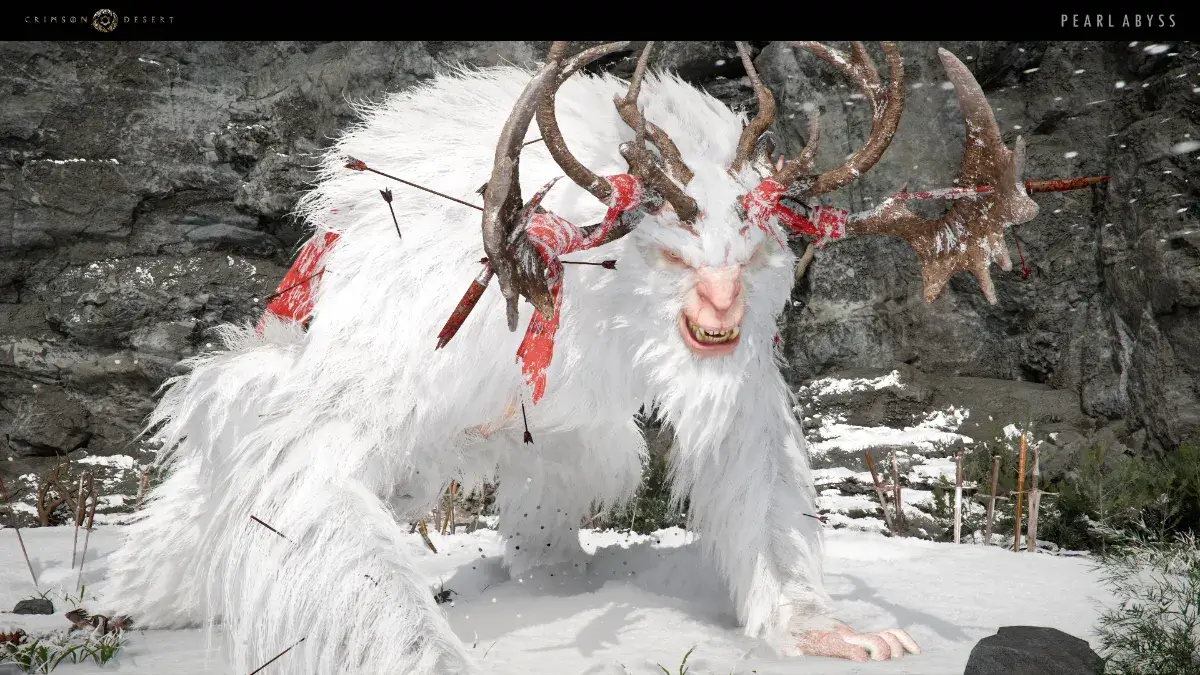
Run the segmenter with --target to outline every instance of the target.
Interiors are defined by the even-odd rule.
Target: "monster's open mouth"
[[[695,353],[706,356],[724,355],[733,351],[740,339],[740,325],[727,328],[714,329],[702,327],[688,317],[685,312],[680,314],[680,331],[684,339],[685,344]]]

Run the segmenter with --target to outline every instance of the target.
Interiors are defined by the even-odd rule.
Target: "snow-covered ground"
[[[406,542],[433,589],[453,589],[453,604],[442,604],[454,629],[489,672],[503,674],[659,674],[658,663],[675,670],[687,649],[697,646],[689,662],[695,675],[762,674],[918,673],[924,675],[961,674],[973,644],[1003,625],[1045,625],[1094,641],[1091,630],[1105,595],[1085,559],[1013,552],[993,547],[944,544],[909,538],[893,538],[849,529],[828,531],[826,581],[842,619],[863,630],[899,626],[909,631],[925,651],[893,662],[861,664],[814,657],[781,659],[739,633],[721,586],[696,553],[689,534],[675,528],[646,536],[584,530],[583,543],[594,555],[584,576],[567,578],[535,574],[511,580],[500,565],[501,542],[494,530],[432,538],[440,553],[432,554],[415,534]],[[67,675],[131,674],[182,675],[230,673],[222,660],[219,634],[210,646],[203,630],[131,632],[119,657],[105,666],[64,664],[54,671]],[[77,572],[70,569],[72,527],[22,530],[43,591],[60,598],[62,589],[74,590]],[[12,529],[0,529],[0,607],[9,608],[35,591]],[[88,596],[102,585],[107,557],[119,543],[121,526],[98,526],[90,538],[85,575]],[[0,615],[0,633],[20,626],[28,631],[65,628],[67,604],[59,602],[54,616]],[[286,654],[263,673],[288,674]]]
[[[731,605],[715,575],[697,555],[689,534],[675,528],[644,536],[608,531],[582,530],[583,544],[594,555],[584,576],[565,578],[536,574],[512,580],[500,565],[501,542],[493,529],[445,537],[430,534],[440,553],[432,554],[415,534],[406,542],[433,590],[452,589],[452,603],[442,605],[455,631],[491,674],[648,675],[661,672],[658,663],[677,673],[683,654],[695,646],[689,664],[694,675],[893,673],[961,674],[974,643],[1005,625],[1049,625],[1094,642],[1092,628],[1107,596],[1086,558],[1012,552],[999,548],[888,536],[862,455],[870,450],[881,473],[891,473],[890,455],[895,452],[905,487],[903,494],[906,522],[926,524],[909,533],[932,537],[949,524],[935,517],[934,489],[954,479],[954,446],[969,452],[975,444],[960,431],[972,412],[960,406],[913,410],[910,416],[892,417],[892,426],[866,426],[850,421],[874,394],[904,391],[909,384],[896,372],[878,377],[817,379],[797,393],[815,468],[819,511],[827,520],[826,584],[838,605],[839,618],[864,631],[899,626],[911,632],[925,652],[887,663],[860,664],[813,657],[782,659],[736,629]],[[220,635],[188,630],[132,632],[118,659],[106,666],[64,665],[55,670],[66,675],[121,673],[192,675],[229,672],[222,658]],[[84,581],[90,595],[103,584],[107,556],[116,548],[141,468],[132,456],[79,459],[99,475],[106,497],[90,540]],[[70,569],[72,527],[23,529],[43,592],[60,599],[65,588],[75,595],[77,571]],[[18,600],[34,596],[34,588],[12,529],[0,529],[0,609],[10,609]],[[58,602],[56,616],[34,617],[0,614],[0,633],[20,626],[29,632],[66,628],[69,603]],[[263,673],[288,674],[286,654]],[[17,512],[33,511],[32,503],[16,503]],[[29,474],[20,483],[32,489],[36,477]],[[970,512],[982,512],[981,504],[967,502]],[[964,532],[964,541],[978,541],[972,532]]]

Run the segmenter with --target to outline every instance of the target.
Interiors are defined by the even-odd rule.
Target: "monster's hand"
[[[847,659],[862,662],[873,660],[879,661],[902,657],[906,653],[918,654],[922,651],[908,633],[901,629],[896,628],[870,633],[859,633],[844,625],[839,625],[829,630],[815,630],[792,632],[796,639],[797,653],[801,655],[820,656]]]

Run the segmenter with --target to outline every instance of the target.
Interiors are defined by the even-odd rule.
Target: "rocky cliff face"
[[[153,394],[181,360],[210,346],[208,328],[257,317],[304,233],[288,215],[320,150],[352,120],[352,102],[413,86],[450,62],[533,64],[548,43],[0,43],[0,458],[5,474],[37,469],[41,458],[87,450],[91,455],[125,452],[151,407]],[[1200,435],[1200,61],[1196,43],[901,43],[908,82],[907,110],[898,135],[876,170],[829,202],[856,211],[898,189],[948,186],[956,175],[963,136],[961,117],[936,55],[938,45],[950,49],[971,67],[987,92],[1007,142],[1023,134],[1029,143],[1028,178],[1112,175],[1106,188],[1037,196],[1042,213],[1007,238],[1014,261],[1023,256],[1032,274],[994,272],[1001,303],[987,306],[969,275],[960,274],[936,303],[923,303],[916,257],[902,242],[875,238],[842,242],[821,250],[795,293],[783,332],[793,383],[845,369],[908,367],[934,375],[1036,382],[1074,395],[1085,426],[1117,420],[1129,446],[1170,446]],[[777,130],[793,152],[802,146],[808,105],[822,112],[822,167],[832,166],[866,139],[869,117],[851,85],[809,54],[783,43],[754,43],[756,63],[781,105]],[[653,59],[736,106],[753,106],[753,95],[731,43],[665,43]],[[629,73],[632,59],[616,56],[597,67]]]

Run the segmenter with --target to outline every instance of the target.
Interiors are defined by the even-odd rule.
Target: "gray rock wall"
[[[447,62],[529,64],[545,52],[547,43],[96,43],[0,43],[0,468],[20,472],[47,457],[83,449],[101,455],[126,449],[152,405],[154,391],[182,359],[206,348],[213,325],[255,318],[285,270],[303,229],[288,217],[318,152],[352,119],[351,102],[413,86]],[[959,276],[932,306],[922,302],[916,256],[897,240],[843,241],[820,252],[794,296],[783,334],[793,383],[832,371],[906,364],[934,375],[1033,381],[1077,393],[1083,415],[1123,421],[1123,427],[1167,448],[1200,434],[1200,241],[1197,152],[1185,144],[1200,137],[1200,59],[1195,42],[1153,47],[1123,43],[941,43],[972,67],[988,94],[1008,142],[1023,133],[1029,144],[1029,178],[1112,174],[1108,188],[1037,196],[1043,212],[1008,239],[1014,261],[1018,240],[1032,276],[994,271],[1001,303],[987,306],[968,275]],[[909,82],[906,118],[878,169],[830,200],[838,206],[861,210],[905,183],[914,188],[948,186],[956,174],[963,134],[953,91],[947,90],[934,43],[901,43]],[[792,151],[801,148],[808,101],[818,105],[823,115],[821,167],[831,167],[864,139],[869,125],[862,100],[826,65],[784,43],[753,43],[758,67],[782,104],[778,127]],[[654,59],[738,107],[754,103],[732,43],[666,43]],[[630,73],[629,57],[598,65]]]

